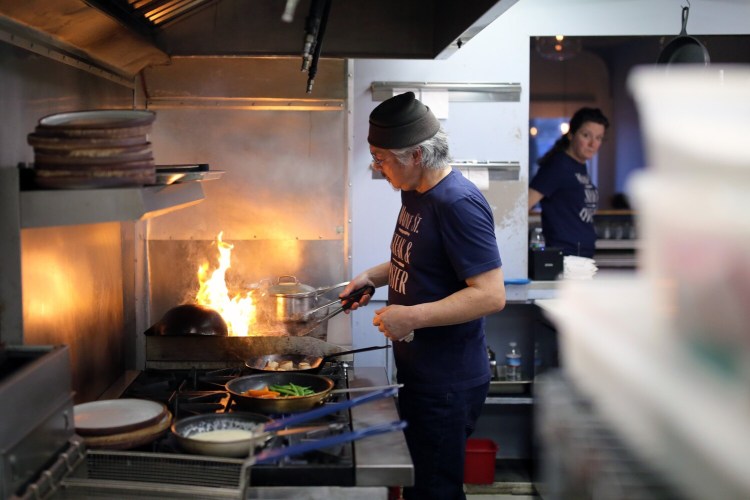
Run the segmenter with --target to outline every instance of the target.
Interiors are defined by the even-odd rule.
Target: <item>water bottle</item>
[[[507,381],[518,381],[522,380],[521,373],[521,355],[517,348],[516,342],[509,342],[509,349],[506,355],[505,370],[505,377]]]
[[[531,237],[530,246],[531,250],[544,250],[545,246],[545,239],[541,227],[535,227]]]

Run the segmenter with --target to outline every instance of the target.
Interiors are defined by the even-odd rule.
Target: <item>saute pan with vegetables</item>
[[[241,410],[271,414],[284,414],[301,412],[312,409],[322,403],[331,393],[349,393],[380,389],[396,389],[400,386],[382,386],[365,388],[343,389],[333,389],[334,383],[330,378],[314,374],[291,372],[273,372],[265,374],[250,375],[236,378],[226,384],[226,388],[232,398]]]
[[[313,374],[299,373],[273,372],[275,373],[252,375],[235,378],[226,384],[226,389],[237,404],[242,410],[276,414],[300,412],[311,409],[325,399],[334,387],[334,383],[330,378]]]

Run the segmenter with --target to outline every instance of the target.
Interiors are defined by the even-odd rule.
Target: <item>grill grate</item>
[[[124,452],[117,453],[91,450],[87,455],[88,476],[92,479],[164,483],[236,489],[242,486],[242,473],[245,463],[241,460],[201,457],[189,455],[158,454],[154,453]]]
[[[250,480],[250,462],[237,459],[153,453],[94,450],[87,450],[85,463],[70,476],[62,482],[61,498],[92,498],[123,498],[124,494],[129,498],[245,498]]]

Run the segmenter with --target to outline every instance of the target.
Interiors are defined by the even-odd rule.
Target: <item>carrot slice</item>
[[[241,393],[245,396],[263,398],[273,398],[277,397],[281,394],[276,391],[271,391],[267,386],[261,389],[251,389]]]

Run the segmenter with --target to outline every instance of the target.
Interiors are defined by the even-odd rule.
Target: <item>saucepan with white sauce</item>
[[[291,427],[346,409],[380,399],[396,396],[398,387],[391,387],[386,389],[374,391],[352,399],[319,407],[313,410],[273,420],[263,415],[247,412],[219,413],[193,416],[177,420],[171,428],[179,443],[186,451],[197,454],[239,458],[253,456],[274,437],[304,432],[311,434],[317,431],[330,429],[332,426],[302,427]],[[367,432],[361,433],[351,432],[311,441],[319,444],[320,448],[368,436]],[[277,454],[267,454],[271,457]]]
[[[196,454],[240,458],[246,457],[253,451],[264,447],[271,442],[274,437],[281,437],[293,434],[303,433],[313,436],[317,432],[327,431],[344,424],[337,423],[321,426],[299,427],[274,431],[267,430],[266,426],[271,422],[270,418],[259,414],[240,412],[234,413],[221,413],[191,416],[180,420],[173,424],[172,429],[181,447],[186,451]]]

